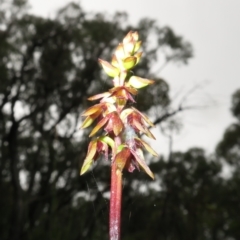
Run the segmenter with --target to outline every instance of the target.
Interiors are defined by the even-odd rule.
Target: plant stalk
[[[110,205],[109,226],[109,234],[110,240],[120,240],[121,230],[121,214],[122,194],[122,173],[120,169],[119,170],[115,161],[113,161],[111,168],[111,182],[110,201]],[[116,145],[118,145],[121,141],[120,137],[116,137],[115,140]]]

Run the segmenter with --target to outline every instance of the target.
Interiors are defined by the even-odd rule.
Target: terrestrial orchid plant
[[[154,81],[133,75],[131,70],[137,65],[141,58],[142,54],[139,50],[141,46],[141,41],[139,41],[139,36],[137,32],[130,31],[123,40],[117,47],[110,63],[101,59],[99,61],[107,75],[113,78],[113,87],[109,91],[92,96],[88,100],[93,101],[98,100],[99,102],[83,112],[82,116],[86,117],[82,124],[81,128],[89,127],[95,121],[96,125],[92,130],[89,137],[92,137],[102,129],[103,135],[97,137],[89,143],[87,155],[83,163],[80,174],[84,174],[98,158],[100,154],[104,154],[106,158],[111,155],[111,178],[109,234],[110,240],[120,240],[122,185],[122,172],[125,169],[132,173],[136,167],[138,170],[142,169],[153,179],[154,175],[146,164],[143,153],[143,148],[156,157],[157,153],[144,141],[139,138],[140,134],[144,134],[153,139],[155,139],[153,135],[149,130],[147,125],[154,126],[148,117],[133,107],[128,107],[127,102],[135,103],[134,96],[138,94],[138,89],[142,88],[154,83]]]

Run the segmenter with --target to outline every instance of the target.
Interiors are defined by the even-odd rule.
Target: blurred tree
[[[131,194],[125,194],[130,198],[124,200],[131,202],[134,198],[135,202],[129,211],[131,211],[131,217],[125,222],[125,229],[129,229],[125,233],[124,239],[139,239],[160,240],[164,239],[181,240],[225,239],[227,238],[217,238],[211,231],[215,226],[219,232],[224,224],[221,218],[223,213],[219,211],[218,198],[221,193],[222,185],[222,181],[219,176],[222,166],[213,160],[208,160],[203,150],[195,148],[191,149],[184,153],[178,152],[172,153],[169,160],[163,159],[151,165],[151,169],[155,170],[155,176],[158,181],[152,184],[143,192],[135,190],[135,194],[132,198]],[[134,189],[141,189],[140,181],[134,184]]]
[[[233,94],[232,99],[232,106],[231,111],[232,109],[232,113],[240,122],[240,89],[239,89]]]
[[[232,95],[232,105],[231,110],[233,115],[237,120],[236,122],[231,124],[225,131],[222,139],[217,146],[216,151],[217,156],[219,160],[223,162],[223,165],[229,168],[227,179],[225,185],[225,192],[223,193],[226,197],[223,202],[223,208],[225,211],[225,217],[229,220],[225,222],[224,227],[229,236],[233,239],[240,239],[240,217],[237,213],[240,211],[240,207],[239,203],[240,199],[239,189],[240,179],[240,88]]]
[[[214,240],[239,239],[239,214],[240,208],[239,201],[240,197],[238,189],[240,177],[236,174],[228,179],[222,178],[221,174],[222,164],[214,157],[207,157],[203,149],[193,148],[183,153],[179,152],[173,152],[168,160],[161,158],[159,162],[153,163],[150,167],[155,172],[156,181],[151,184],[145,184],[143,175],[136,175],[132,178],[127,176],[126,181],[124,198],[125,202],[123,209],[124,216],[123,219],[123,239],[127,240],[134,239],[165,240]]]
[[[233,166],[235,167],[235,171],[240,171],[240,163],[239,158],[240,160],[240,89],[233,94],[232,99],[232,106],[231,110],[234,117],[236,117],[237,121],[229,126],[226,130],[223,136],[223,138],[218,145],[216,149],[216,150],[218,157],[222,158],[227,162]]]
[[[22,0],[1,1],[0,20],[0,139],[0,190],[1,194],[0,203],[0,239],[6,240],[75,239],[107,239],[108,200],[101,195],[109,191],[109,168],[103,168],[97,173],[98,179],[90,175],[79,178],[79,168],[86,153],[87,132],[78,131],[80,113],[88,106],[87,97],[96,93],[103,92],[109,80],[101,73],[97,60],[99,56],[105,59],[110,58],[114,46],[131,29],[138,30],[144,43],[143,47],[146,54],[143,60],[136,70],[140,76],[144,71],[144,76],[148,75],[155,78],[151,71],[151,66],[157,62],[159,51],[165,56],[166,62],[177,62],[186,63],[192,55],[191,45],[175,34],[170,27],[159,27],[153,20],[145,19],[141,20],[137,26],[130,26],[126,21],[127,16],[123,13],[117,13],[112,16],[106,16],[102,14],[87,14],[80,6],[73,3],[60,10],[55,19],[47,19],[27,14],[27,2]],[[156,107],[161,111],[155,120],[159,122],[171,115],[168,84],[162,79],[158,79],[157,84],[137,96],[140,109],[147,111],[152,107]],[[150,39],[157,39],[156,43],[152,43]],[[97,181],[102,192],[98,191]]]

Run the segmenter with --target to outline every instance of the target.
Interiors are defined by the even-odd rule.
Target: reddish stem
[[[122,174],[121,170],[118,169],[115,161],[113,161],[111,168],[111,180],[110,205],[109,226],[109,234],[110,240],[120,240],[121,226],[121,212],[122,192]],[[115,142],[116,146],[122,141],[118,138],[117,140],[115,137]]]

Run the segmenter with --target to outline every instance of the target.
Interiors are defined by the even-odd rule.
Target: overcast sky
[[[180,134],[174,137],[174,150],[185,150],[190,147],[197,146],[205,148],[208,152],[212,152],[220,139],[225,129],[231,122],[235,121],[230,112],[230,98],[233,92],[240,87],[240,19],[239,14],[240,4],[240,0],[158,0],[117,0],[83,0],[74,2],[80,3],[85,11],[114,13],[116,11],[124,11],[128,13],[130,23],[136,23],[140,18],[147,17],[156,19],[160,25],[169,25],[176,32],[191,42],[194,48],[194,57],[187,66],[180,67],[169,65],[161,72],[161,76],[167,80],[171,87],[171,92],[173,96],[177,91],[186,92],[196,85],[199,85],[198,89],[188,99],[189,104],[193,103],[206,106],[205,108],[193,111],[189,111],[180,115],[183,122],[184,126]],[[57,9],[71,1],[65,0],[29,0],[32,7],[31,11],[37,14],[45,16],[53,16]],[[167,153],[166,139],[159,137],[154,145],[158,146],[159,152]]]

